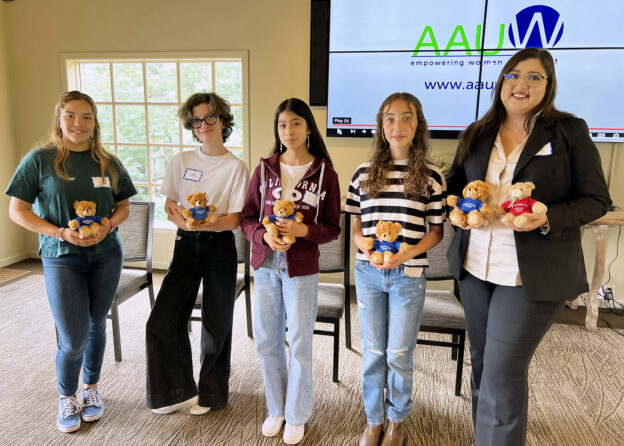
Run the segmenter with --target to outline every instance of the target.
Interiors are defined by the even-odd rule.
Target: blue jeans
[[[254,272],[255,295],[254,314],[254,335],[257,353],[261,363],[268,409],[269,414],[276,417],[285,416],[286,422],[293,425],[303,425],[311,417],[313,404],[312,351],[314,326],[317,314],[318,296],[318,274],[294,277],[290,278],[287,271],[285,253],[271,251],[259,269]],[[285,347],[285,321],[287,317],[288,323],[288,335],[290,347],[290,370],[287,366]]]
[[[58,384],[58,391],[63,395],[68,396],[76,394],[81,366],[83,370],[83,384],[95,384],[99,382],[106,342],[106,318],[114,298],[120,278],[122,266],[122,254],[121,245],[108,252],[97,255],[80,255],[70,254],[57,257],[42,257],[48,299],[59,336],[56,358],[56,369]]]
[[[368,424],[372,426],[383,424],[385,410],[390,421],[402,422],[413,408],[411,396],[413,384],[413,355],[419,330],[425,295],[426,281],[424,276],[416,278],[404,275],[402,265],[393,270],[379,270],[366,261],[357,260],[355,268],[355,276],[363,354],[362,389]],[[387,378],[387,391],[384,411],[384,388]]]

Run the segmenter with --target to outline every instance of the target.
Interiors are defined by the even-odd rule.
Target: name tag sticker
[[[92,181],[94,186],[94,188],[110,188],[111,186],[109,177],[106,177],[103,179],[99,176],[95,177],[92,177]]]
[[[188,168],[186,170],[183,178],[186,180],[197,182],[201,180],[204,171]]]
[[[552,155],[552,146],[551,142],[549,142],[541,148],[535,155],[536,156],[548,156]]]
[[[311,192],[310,191],[306,191],[302,199],[303,203],[307,204],[313,207],[317,207],[319,199],[318,195]]]

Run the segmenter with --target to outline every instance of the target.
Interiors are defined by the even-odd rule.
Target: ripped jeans
[[[357,260],[355,268],[355,276],[363,354],[362,388],[364,403],[368,424],[372,426],[383,424],[385,411],[389,420],[396,423],[404,420],[413,408],[413,403],[411,397],[413,385],[413,354],[416,344],[424,302],[426,282],[425,275],[417,278],[403,275],[403,265],[393,270],[378,270],[367,261]],[[384,389],[387,377],[387,391],[384,403]]]

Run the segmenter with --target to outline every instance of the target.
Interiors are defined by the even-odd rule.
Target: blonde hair
[[[409,93],[397,92],[387,97],[381,105],[376,117],[377,126],[369,159],[368,176],[362,183],[362,188],[371,198],[377,198],[381,195],[381,191],[389,185],[386,175],[391,169],[393,164],[390,151],[390,145],[384,134],[383,127],[383,114],[395,100],[403,100],[413,107],[416,115],[417,123],[416,131],[410,147],[406,173],[403,181],[404,185],[404,193],[407,198],[415,199],[428,195],[428,177],[430,170],[427,164],[427,158],[429,150],[427,134],[428,130],[421,103],[416,97]]]
[[[108,172],[113,190],[117,193],[119,176],[116,168],[121,164],[117,157],[106,150],[101,142],[101,134],[99,122],[97,118],[97,108],[92,98],[88,95],[76,90],[63,93],[55,105],[53,121],[51,134],[48,142],[45,146],[46,149],[56,149],[57,153],[54,162],[54,166],[57,176],[62,179],[68,181],[75,180],[68,173],[65,164],[70,151],[63,142],[63,133],[61,127],[61,114],[69,102],[83,100],[89,104],[93,112],[95,125],[93,133],[89,141],[89,148],[92,157],[99,165],[103,182]]]

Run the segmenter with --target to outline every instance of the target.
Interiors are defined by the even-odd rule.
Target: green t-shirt
[[[96,215],[107,218],[112,215],[115,203],[129,198],[137,193],[128,173],[121,163],[117,162],[115,166],[119,177],[117,194],[112,189],[108,176],[103,185],[99,164],[92,158],[90,150],[79,152],[70,151],[65,165],[69,176],[75,179],[67,182],[57,176],[54,166],[54,160],[57,152],[57,148],[40,148],[29,152],[19,165],[6,190],[6,194],[32,204],[35,212],[41,219],[60,227],[67,227],[69,221],[77,217],[73,207],[74,201],[88,200],[96,203]],[[40,255],[44,257],[56,257],[66,254],[77,254],[90,255],[99,254],[119,245],[120,241],[117,231],[113,231],[98,244],[88,247],[80,247],[39,233]]]

